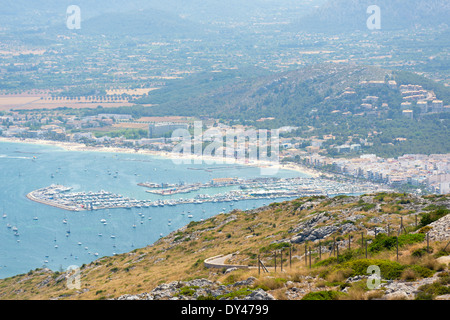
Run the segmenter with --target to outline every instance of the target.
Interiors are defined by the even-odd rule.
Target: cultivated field
[[[119,99],[115,100],[109,99],[92,99],[81,97],[78,99],[71,100],[67,99],[53,99],[46,95],[32,95],[20,94],[18,95],[6,95],[0,96],[0,111],[19,110],[55,109],[64,107],[77,109],[84,108],[95,108],[100,105],[106,108],[110,107],[129,106],[134,105],[127,100]]]

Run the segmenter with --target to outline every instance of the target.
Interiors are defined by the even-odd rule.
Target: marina
[[[308,174],[291,170],[280,170],[276,176],[261,177],[259,168],[250,166],[219,166],[217,170],[209,164],[191,164],[174,166],[172,162],[160,157],[119,153],[66,151],[56,147],[15,143],[0,143],[0,155],[2,190],[0,197],[0,240],[4,244],[0,249],[0,278],[27,272],[38,267],[63,270],[68,266],[88,263],[100,257],[123,253],[154,243],[160,238],[194,221],[205,220],[212,216],[234,210],[249,210],[267,205],[272,202],[288,200],[302,195],[355,193],[376,190],[377,186],[349,183],[311,178]],[[26,152],[37,157],[17,157],[17,151]],[[163,191],[156,194],[145,191]]]
[[[143,200],[134,199],[102,190],[98,192],[69,192],[72,188],[61,185],[54,185],[33,191],[27,195],[28,199],[44,204],[71,211],[99,210],[123,208],[127,209],[172,206],[187,204],[202,204],[208,202],[229,202],[260,199],[272,199],[319,195],[352,194],[379,191],[379,187],[371,183],[363,183],[359,184],[338,182],[330,180],[313,178],[273,178],[240,179],[236,178],[214,179],[207,183],[183,184],[177,185],[173,184],[168,187],[162,184],[158,187],[166,188],[146,191],[163,196],[181,193],[188,193],[199,190],[201,188],[236,187],[238,188],[224,193],[208,194],[198,194],[190,198]],[[138,186],[156,188],[158,184],[150,183],[139,183]]]

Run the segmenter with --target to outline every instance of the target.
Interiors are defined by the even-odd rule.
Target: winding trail
[[[235,268],[242,269],[257,268],[245,265],[238,265],[226,264],[225,261],[231,258],[234,254],[230,254],[226,255],[220,255],[208,258],[204,260],[204,263],[205,267],[210,268]]]
[[[227,264],[224,262],[231,258],[231,257],[236,254],[233,253],[231,254],[223,255],[219,255],[205,259],[204,262],[204,266],[208,268],[223,268],[250,269],[258,269],[258,266],[240,265]],[[269,270],[273,270],[275,268],[273,267],[266,267],[268,271]],[[261,270],[263,269],[261,266]]]

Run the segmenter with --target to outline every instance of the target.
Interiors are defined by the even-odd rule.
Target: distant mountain
[[[164,12],[199,23],[204,23],[215,25],[219,23],[224,27],[228,27],[231,21],[250,22],[255,17],[273,22],[273,19],[284,19],[288,15],[301,16],[311,11],[316,4],[321,4],[327,0],[316,0],[313,5],[310,0],[232,0],[228,1],[214,0],[168,0],[164,1],[156,0],[79,0],[75,1],[69,0],[37,0],[33,1],[23,0],[0,0],[0,27],[18,29],[25,27],[43,29],[63,23],[65,19],[67,6],[75,4],[80,7],[83,22],[95,17],[100,17],[106,14],[130,13],[149,10],[157,13]]]
[[[366,22],[370,15],[366,9],[372,5],[377,5],[381,11],[381,30],[387,30],[438,26],[442,24],[448,24],[448,18],[450,14],[450,2],[446,0],[320,0],[313,1],[303,0],[296,1],[292,0],[232,0],[228,1],[214,0],[168,0],[164,1],[154,0],[131,0],[127,1],[119,0],[79,0],[75,2],[68,0],[38,0],[34,1],[20,0],[0,0],[0,29],[13,29],[31,28],[35,30],[42,30],[63,24],[66,17],[66,10],[69,5],[76,4],[81,8],[83,23],[97,16],[103,23],[107,19],[107,15],[112,14],[115,19],[121,18],[116,14],[137,14],[141,12],[153,12],[153,16],[163,12],[175,16],[186,21],[168,19],[167,28],[172,20],[175,28],[184,28],[184,22],[189,21],[224,28],[236,27],[235,23],[265,23],[267,27],[274,23],[280,30],[299,31],[317,31],[329,33],[360,30],[367,30]],[[134,18],[126,15],[123,19],[124,23]],[[138,16],[135,25],[144,18]]]
[[[44,30],[56,26],[65,24],[66,14],[67,8],[71,5],[78,5],[81,9],[81,15],[82,21],[107,13],[116,12],[126,12],[132,10],[137,10],[146,7],[146,0],[133,0],[129,1],[115,0],[101,0],[97,1],[87,0],[79,0],[75,1],[69,0],[38,0],[34,1],[20,0],[0,0],[0,27],[13,30],[20,30],[24,28],[30,28],[38,30]]]
[[[209,28],[199,23],[190,21],[171,13],[153,9],[140,10],[122,13],[115,13],[117,12],[103,14],[89,19],[83,22],[80,32],[84,34],[101,34],[113,36],[118,36],[129,35],[136,36],[147,35],[174,36],[179,35],[194,36],[202,33]]]
[[[310,14],[299,19],[295,24],[300,30],[317,31],[328,33],[347,31],[368,30],[367,25],[367,21],[371,14],[366,12],[369,6],[375,5],[380,8],[381,20],[381,30],[389,30],[413,28],[426,27],[436,27],[442,24],[449,24],[450,8],[450,1],[446,0],[339,0],[329,0],[328,2]]]

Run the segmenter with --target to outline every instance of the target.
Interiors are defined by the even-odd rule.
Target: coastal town
[[[0,117],[0,139],[5,141],[21,141],[39,143],[56,143],[62,145],[75,145],[88,147],[92,150],[104,148],[113,148],[117,150],[167,154],[175,156],[174,151],[180,140],[171,136],[174,130],[181,129],[192,132],[192,128],[198,119],[185,117],[143,117],[135,119],[129,114],[99,114],[94,116],[78,117],[52,111],[41,112],[10,112]],[[342,177],[357,178],[395,188],[406,186],[424,192],[446,194],[450,189],[450,154],[407,154],[394,158],[384,158],[371,154],[365,154],[360,150],[363,143],[333,146],[342,155],[351,151],[357,155],[352,157],[332,157],[326,154],[322,144],[333,137],[326,136],[309,139],[289,136],[284,138],[283,133],[289,133],[297,128],[286,126],[278,129],[279,139],[279,155],[276,159],[282,167],[287,168],[298,165],[317,171],[317,175],[326,174],[338,175]],[[231,126],[211,118],[201,122],[204,129],[199,136],[192,138],[206,144],[213,141],[208,134],[208,129],[214,129],[226,136],[228,130],[243,131],[251,129],[241,125]],[[248,151],[257,141],[249,140],[247,144],[233,147],[236,153]],[[126,137],[130,129],[135,134],[131,137]],[[253,164],[257,162],[247,160],[247,164]],[[120,134],[111,134],[114,130]]]

